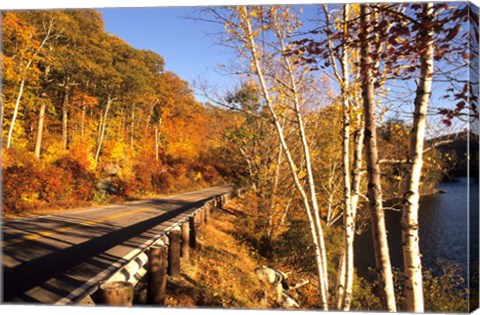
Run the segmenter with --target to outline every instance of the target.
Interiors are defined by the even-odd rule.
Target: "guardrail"
[[[198,249],[197,240],[200,234],[200,228],[203,224],[207,224],[212,211],[221,207],[235,197],[239,197],[245,193],[245,188],[235,188],[230,192],[218,195],[207,201],[200,207],[186,213],[181,214],[172,220],[177,221],[164,231],[148,241],[142,247],[132,251],[126,262],[120,266],[112,266],[104,275],[100,275],[90,282],[85,284],[78,292],[73,292],[68,296],[55,304],[77,304],[81,303],[92,304],[102,304],[122,306],[130,306],[133,302],[133,291],[136,284],[148,273],[147,294],[147,303],[161,305],[165,302],[167,275],[178,276],[180,272],[180,257],[188,257],[190,249]]]

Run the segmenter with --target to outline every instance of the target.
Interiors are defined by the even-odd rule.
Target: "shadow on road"
[[[64,216],[55,216],[41,221],[50,220],[55,227],[76,227],[53,236],[44,237],[33,240],[25,240],[18,244],[7,245],[3,250],[4,255],[23,262],[15,267],[3,267],[3,302],[45,303],[43,296],[51,295],[52,301],[63,297],[115,263],[128,263],[123,258],[107,252],[112,248],[119,245],[130,247],[132,250],[140,247],[148,241],[158,235],[149,230],[193,208],[202,206],[210,197],[194,202],[189,202],[178,200],[155,200],[147,203],[155,207],[173,205],[177,207],[167,212],[126,227],[121,227],[104,224],[85,226],[78,223],[73,223]],[[73,245],[64,241],[61,237],[78,236],[80,232],[82,237],[90,235],[90,239],[82,243]],[[37,253],[37,257],[39,252],[48,253],[43,256],[26,261],[27,257],[21,253]],[[3,239],[8,240],[14,238],[14,234],[3,233]],[[21,228],[15,224],[8,224],[9,229]],[[26,231],[33,231],[31,225]],[[50,238],[49,244],[43,243]],[[42,295],[42,302],[37,298]],[[61,249],[60,244],[64,247],[69,246]]]

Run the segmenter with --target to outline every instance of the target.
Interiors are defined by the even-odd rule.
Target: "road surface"
[[[222,186],[158,199],[137,201],[123,204],[46,216],[33,219],[7,221],[2,227],[3,303],[18,303],[69,304],[88,293],[90,289],[100,281],[107,278],[148,246],[161,234],[171,228],[179,219],[184,218],[211,198],[232,191],[230,186]]]

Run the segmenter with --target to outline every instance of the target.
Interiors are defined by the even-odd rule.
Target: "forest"
[[[240,6],[197,9],[195,18],[202,23],[214,23],[224,30],[215,39],[236,58],[222,69],[237,81],[228,91],[215,90],[205,82],[190,83],[164,68],[168,61],[153,51],[136,49],[120,38],[105,31],[101,14],[94,10],[14,11],[3,13],[1,65],[2,81],[1,106],[2,138],[2,208],[4,218],[17,218],[42,209],[65,209],[132,200],[226,184],[247,188],[250,201],[244,225],[250,229],[246,238],[268,262],[308,273],[315,279],[304,293],[305,307],[324,310],[467,311],[478,304],[478,289],[460,284],[470,281],[445,272],[435,277],[422,264],[419,242],[418,208],[422,196],[436,194],[440,182],[453,178],[452,171],[466,162],[478,170],[478,151],[469,155],[438,149],[478,122],[478,10],[467,2],[441,3],[314,5],[307,9],[296,6]],[[372,229],[375,279],[369,281],[356,274],[354,255],[355,236]],[[385,211],[401,211],[403,270],[391,268]],[[198,102],[193,89],[201,90],[208,102]],[[478,132],[468,138],[478,144]],[[478,269],[473,283],[478,287]]]
[[[241,120],[225,110],[196,101],[188,84],[172,72],[163,71],[164,59],[152,51],[136,50],[119,38],[104,32],[101,15],[93,10],[67,11],[30,11],[18,13],[8,12],[3,16],[3,88],[2,92],[3,148],[2,166],[4,177],[3,209],[5,213],[18,213],[41,207],[70,207],[89,202],[104,203],[140,195],[171,192],[188,188],[207,186],[223,181],[231,174],[230,166],[215,158],[222,150],[222,132],[230,127],[236,126]]]

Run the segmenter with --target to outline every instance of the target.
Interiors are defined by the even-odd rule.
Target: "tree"
[[[372,225],[372,231],[374,243],[376,263],[379,285],[382,292],[382,296],[383,304],[388,311],[396,311],[393,281],[393,276],[391,267],[385,222],[380,177],[381,173],[378,161],[378,155],[374,95],[373,69],[374,65],[371,55],[371,40],[368,36],[371,32],[371,26],[373,22],[370,5],[361,5],[360,17],[361,29],[359,36],[361,43],[361,52],[362,92],[365,115],[365,146],[367,167],[368,183],[368,194],[370,206]]]
[[[12,13],[5,14],[3,22],[4,36],[8,49],[5,49],[4,57],[5,61],[8,65],[15,65],[15,75],[13,71],[6,72],[8,81],[8,74],[12,74],[12,79],[17,81],[19,85],[7,138],[6,147],[10,148],[12,143],[13,134],[22,98],[27,80],[35,81],[35,76],[39,76],[35,68],[36,64],[41,57],[40,54],[51,37],[53,30],[55,21],[49,13],[41,14],[41,19],[43,23],[38,27],[30,24],[22,17]],[[29,12],[22,14],[28,19]],[[7,45],[13,41],[16,45]]]
[[[402,218],[402,238],[404,262],[405,282],[405,292],[407,304],[407,310],[413,312],[424,312],[422,271],[418,229],[419,188],[421,172],[423,160],[423,144],[425,135],[426,123],[426,118],[431,92],[433,73],[434,51],[434,31],[432,22],[435,18],[431,2],[423,5],[422,19],[421,24],[423,29],[419,33],[418,42],[423,44],[418,47],[420,52],[420,79],[418,84],[414,106],[414,116],[412,128],[410,134],[410,142],[407,160],[408,169],[407,178],[407,184],[404,196],[404,202]]]
[[[269,119],[274,126],[296,188],[301,197],[302,202],[307,215],[315,250],[319,288],[321,300],[321,309],[328,310],[328,279],[326,264],[326,252],[317,200],[315,184],[311,167],[310,154],[304,128],[296,79],[293,76],[293,63],[288,55],[284,40],[285,36],[295,28],[296,18],[288,12],[288,8],[284,9],[275,6],[265,10],[261,7],[247,7],[241,6],[232,9],[226,18],[217,10],[210,10],[211,14],[218,20],[225,24],[229,42],[239,43],[243,48],[241,52],[242,56],[247,56],[251,72],[256,76],[266,109],[269,114]],[[298,133],[298,142],[302,145],[301,164],[305,165],[306,170],[304,175],[307,181],[306,187],[302,182],[299,171],[300,169],[293,156],[291,146],[287,142],[284,129],[281,122],[282,110],[281,103],[289,104],[293,112]],[[262,50],[257,41],[261,32],[269,32],[276,39],[276,43],[272,42],[275,48],[272,52]],[[276,70],[282,69],[282,75],[269,71],[271,68],[266,61],[270,62],[276,57],[278,61]],[[286,95],[278,92],[284,90],[289,91]],[[284,97],[289,101],[283,101],[280,97]],[[264,24],[263,17],[269,22]],[[267,83],[267,77],[273,79]]]

